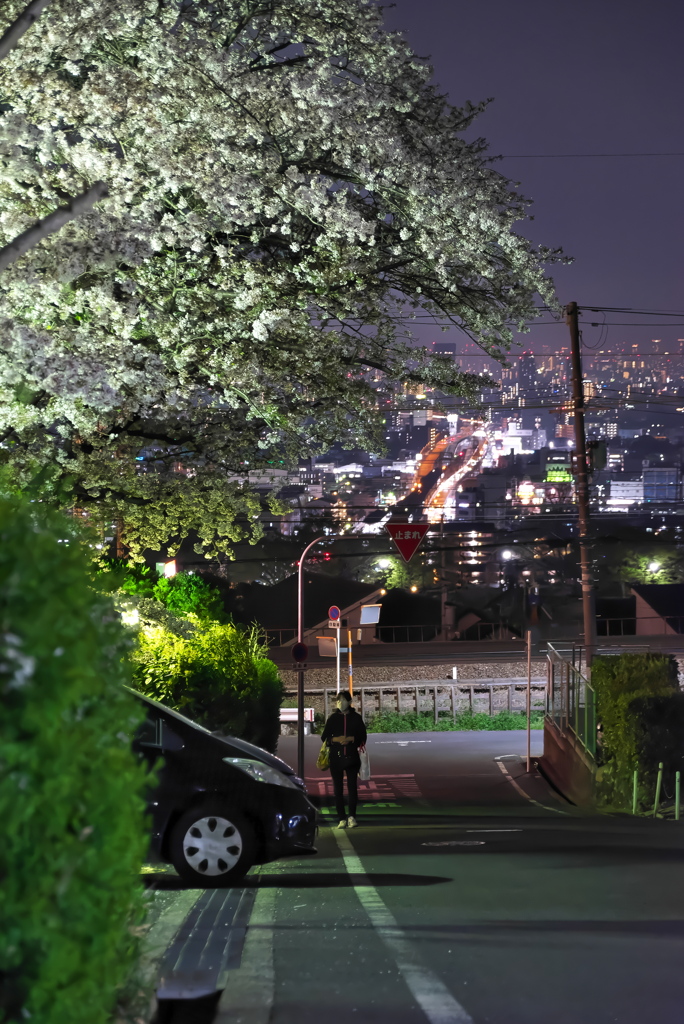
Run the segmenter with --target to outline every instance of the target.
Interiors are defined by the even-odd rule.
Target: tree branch
[[[4,59],[17,44],[25,32],[37,21],[45,7],[49,4],[51,0],[31,0],[22,13],[10,26],[0,38],[0,60]]]
[[[71,220],[92,208],[95,203],[109,195],[105,182],[98,181],[86,191],[70,200],[67,205],[60,207],[44,218],[37,222],[0,250],[0,271],[4,270],[25,253],[51,234],[57,231]]]

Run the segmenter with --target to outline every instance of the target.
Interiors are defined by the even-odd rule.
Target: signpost
[[[333,605],[328,609],[329,628],[337,629],[336,646],[336,692],[340,693],[340,643],[341,613],[339,607]]]
[[[386,529],[404,561],[408,563],[415,553],[429,529],[429,524],[423,523],[394,522],[384,524]]]

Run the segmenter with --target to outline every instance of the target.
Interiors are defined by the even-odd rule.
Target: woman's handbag
[[[318,755],[316,764],[318,769],[322,771],[329,770],[330,749],[326,740],[322,745]]]
[[[364,746],[358,749],[361,762],[361,765],[359,773],[359,779],[362,781],[367,781],[371,778],[370,761],[369,756]]]

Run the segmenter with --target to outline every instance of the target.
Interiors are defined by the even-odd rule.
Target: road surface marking
[[[393,741],[378,741],[372,745],[401,745],[416,744],[431,743],[433,740],[397,740]]]
[[[473,1024],[472,1018],[438,977],[423,963],[412,945],[405,937],[398,923],[372,884],[346,833],[333,830],[333,835],[338,844],[347,870],[350,875],[362,876],[365,880],[364,884],[354,884],[354,890],[377,933],[392,954],[408,988],[430,1024]]]
[[[523,797],[533,804],[543,809],[553,811],[563,815],[566,813],[559,809],[547,806],[534,799],[525,792],[512,777],[509,773],[507,769],[500,760],[496,760],[496,763],[506,778]]]
[[[444,841],[426,842],[421,844],[422,846],[431,847],[460,846],[476,846],[485,845],[485,841],[458,841],[452,840],[450,841]]]
[[[358,787],[359,800],[365,803],[372,801],[379,803],[392,803],[398,799],[409,799],[415,802],[426,804],[413,774],[403,775],[375,775],[369,780],[365,782],[359,780]],[[310,790],[322,798],[332,798],[334,794],[332,779],[328,776],[320,779],[310,780]]]
[[[258,887],[244,945],[240,967],[230,971],[230,976],[221,997],[214,1024],[268,1024],[273,1009],[275,981],[273,951],[276,888],[272,887]]]

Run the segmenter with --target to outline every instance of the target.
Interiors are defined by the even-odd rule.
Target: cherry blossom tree
[[[102,182],[108,196],[16,259],[0,276],[0,451],[19,481],[106,520],[122,520],[133,553],[195,529],[208,553],[249,532],[259,506],[254,494],[234,480],[242,474],[324,450],[335,441],[376,450],[381,444],[383,411],[406,384],[420,384],[449,394],[472,395],[482,381],[410,342],[408,327],[416,313],[455,325],[500,359],[517,329],[536,316],[535,296],[554,301],[544,267],[556,254],[537,250],[513,229],[526,214],[526,201],[487,161],[484,142],[463,138],[481,107],[454,108],[430,85],[430,66],[415,56],[401,36],[384,31],[378,7],[356,0],[53,0],[0,65],[0,245],[9,242],[70,198]],[[20,0],[5,0],[0,17],[10,24],[24,9]]]

